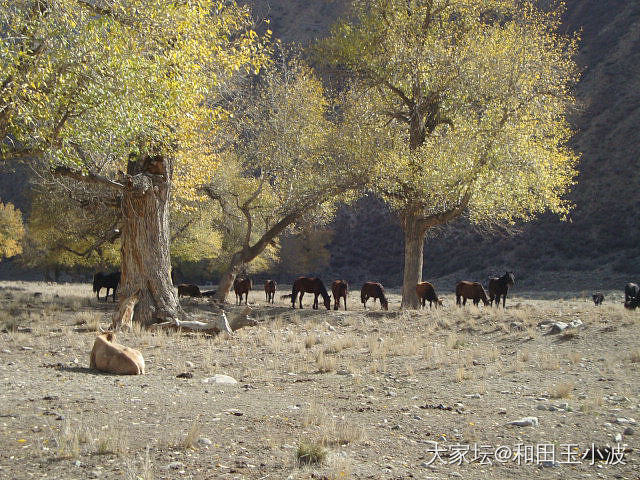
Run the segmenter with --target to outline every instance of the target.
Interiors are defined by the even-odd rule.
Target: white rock
[[[622,440],[622,434],[618,433],[617,432],[614,436],[614,441],[618,443],[620,443]]]
[[[194,368],[194,363],[190,361],[186,361],[185,364],[186,367],[189,368]]]
[[[523,418],[509,422],[508,424],[511,425],[519,426],[523,427],[528,426],[538,426],[539,422],[537,417],[523,417]]]
[[[622,424],[634,424],[637,422],[632,418],[618,417],[615,419],[615,423]]]
[[[207,383],[228,384],[237,384],[238,382],[234,378],[227,375],[220,374],[216,374],[212,377],[209,377],[202,380],[202,383]]]
[[[166,468],[169,469],[179,470],[179,469],[183,468],[184,464],[183,463],[178,461],[174,461],[174,462],[169,463]]]
[[[202,437],[197,440],[198,444],[203,445],[212,445],[212,441],[209,439],[205,437]]]

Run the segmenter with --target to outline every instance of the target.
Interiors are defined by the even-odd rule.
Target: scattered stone
[[[554,467],[559,467],[560,465],[559,463],[551,460],[548,460],[540,462],[539,467],[539,468]]]
[[[32,347],[22,346],[21,345],[21,350],[26,351],[32,351],[33,349]]]
[[[2,353],[9,354],[12,352],[8,349],[4,349],[3,348]]]
[[[179,374],[175,377],[180,378],[187,378],[185,379],[193,378],[193,373],[189,372],[184,372]]]
[[[59,396],[57,395],[47,395],[43,397],[43,400],[47,401],[51,401],[59,399]]]
[[[547,333],[550,334],[557,334],[562,332],[568,328],[569,324],[568,324],[564,322],[556,322],[552,324],[551,325]]]
[[[76,460],[73,464],[74,466],[78,467],[82,466],[82,462],[80,460]]]
[[[473,398],[480,399],[481,397],[482,396],[478,393],[473,393],[475,394],[465,394],[464,397],[467,398]]]
[[[90,477],[93,478],[99,478],[101,476],[101,472],[97,470],[92,470],[90,473]]]
[[[635,419],[632,418],[618,417],[615,419],[615,423],[620,424],[630,424],[634,425],[636,423]]]
[[[184,467],[184,465],[183,463],[178,461],[176,461],[169,463],[166,467],[166,469],[171,469],[178,470]]]
[[[422,417],[418,416],[420,415],[414,414],[412,417],[413,419],[418,420],[422,420]]]
[[[538,426],[539,422],[537,417],[523,417],[523,418],[509,422],[508,424],[511,425],[523,427],[530,426]]]
[[[622,434],[620,433],[616,433],[614,436],[614,441],[618,443],[620,443],[622,440]]]
[[[351,372],[349,370],[345,369],[340,369],[335,372],[339,375],[349,375]]]
[[[635,430],[631,427],[627,427],[623,432],[624,435],[628,435],[631,436],[635,434]]]
[[[385,389],[385,393],[387,397],[396,397],[398,393],[391,389]]]
[[[551,408],[546,405],[541,403],[536,406],[537,410],[544,410],[542,411],[548,410]]]
[[[202,437],[197,440],[197,442],[198,444],[207,446],[212,445],[212,441],[209,439],[205,437]]]
[[[194,368],[194,363],[190,361],[186,361],[185,364],[186,367],[189,368]]]
[[[525,330],[524,325],[520,322],[512,322],[510,323],[510,327],[512,330],[519,331],[523,331]]]
[[[42,297],[42,292],[34,292],[33,295],[34,298],[37,298]]]
[[[507,410],[504,408],[502,408],[498,410],[498,414],[501,415],[505,415],[507,414]]]
[[[202,380],[202,383],[207,383],[228,384],[235,384],[239,383],[233,378],[227,375],[221,374],[216,374],[212,377],[209,377]]]
[[[400,430],[402,429],[401,425],[397,424],[392,427],[391,426],[391,430]]]
[[[572,328],[577,328],[583,325],[583,322],[579,319],[575,319],[569,323],[569,327]]]

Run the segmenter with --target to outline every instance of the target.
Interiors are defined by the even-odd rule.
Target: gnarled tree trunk
[[[423,255],[423,250],[426,231],[426,228],[423,222],[413,214],[408,213],[403,216],[402,223],[404,234],[404,268],[403,277],[402,300],[401,308],[406,309],[418,309],[419,303],[415,288],[417,284],[422,281]]]
[[[171,187],[171,162],[161,157],[144,157],[136,161],[130,161],[124,183],[122,204],[121,265],[121,278],[119,302],[124,301],[139,290],[139,299],[134,311],[133,321],[146,325],[183,317],[171,280],[169,216],[169,206]]]
[[[279,235],[301,215],[304,210],[297,210],[288,214],[266,231],[256,243],[250,246],[247,243],[243,249],[233,254],[230,263],[219,284],[214,300],[224,302],[231,288],[236,277],[243,265],[249,263],[264,251],[268,244],[272,241]]]

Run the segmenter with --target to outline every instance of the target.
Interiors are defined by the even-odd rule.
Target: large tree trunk
[[[219,284],[213,300],[224,302],[229,292],[238,273],[243,265],[247,264],[253,260],[264,251],[268,244],[272,241],[279,235],[301,215],[304,209],[292,211],[266,231],[256,243],[250,247],[247,245],[241,250],[235,253],[232,257],[229,266],[225,272]]]
[[[423,251],[426,229],[420,220],[415,215],[409,214],[405,214],[403,220],[403,226],[405,243],[404,248],[405,251],[402,296],[402,301],[401,308],[406,309],[414,309],[418,308],[419,304],[415,289],[417,284],[422,281],[423,256]]]
[[[222,277],[218,286],[216,293],[213,298],[217,301],[224,302],[233,285],[236,277],[240,270],[243,263],[243,257],[242,252],[236,252],[232,257],[230,263]]]
[[[171,280],[169,216],[169,207],[171,184],[171,169],[168,161],[158,157],[146,157],[134,162],[129,162],[127,175],[125,179],[122,204],[121,267],[121,278],[119,302],[123,302],[139,290],[139,299],[134,311],[133,321],[148,325],[159,322],[182,317],[183,313],[179,305]]]

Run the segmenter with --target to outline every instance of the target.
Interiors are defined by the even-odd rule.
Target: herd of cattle
[[[488,284],[488,293],[480,282],[462,281],[458,282],[455,287],[456,305],[466,305],[466,300],[471,299],[476,306],[482,301],[484,305],[499,305],[501,300],[504,309],[508,291],[515,283],[514,272],[506,272],[503,276],[490,278]],[[290,299],[294,309],[297,298],[301,309],[304,293],[314,293],[313,309],[318,309],[318,296],[322,297],[328,311],[331,307],[331,296],[333,296],[333,309],[338,310],[342,301],[345,311],[347,307],[348,283],[344,280],[333,280],[330,296],[321,279],[314,277],[300,277],[294,281],[291,294],[282,295],[280,299]],[[99,272],[94,275],[93,290],[98,297],[102,287],[107,289],[105,302],[111,289],[114,303],[121,273],[117,271],[112,273]],[[361,289],[361,302],[365,309],[368,299],[379,300],[382,309],[388,310],[388,303],[383,286],[376,282],[365,282]],[[428,301],[430,307],[443,305],[442,299],[438,297],[432,284],[428,282],[421,282],[416,285],[415,291],[421,306],[425,308]],[[233,285],[237,305],[248,302],[248,293],[254,287],[251,278],[235,278]],[[197,298],[214,296],[216,290],[201,291],[197,285],[189,283],[177,284],[178,297],[187,296]],[[640,287],[634,283],[628,283],[625,287],[625,308],[633,310],[640,306]],[[274,303],[277,286],[276,280],[265,280],[264,290],[267,303]],[[601,305],[604,300],[604,294],[597,292],[591,295],[595,305]]]

